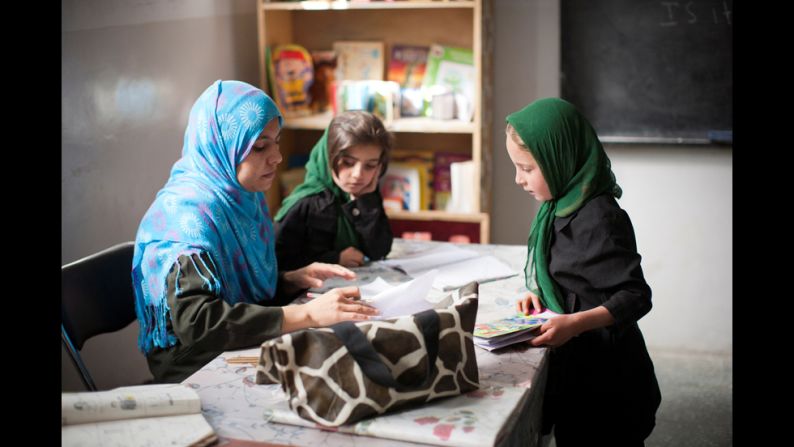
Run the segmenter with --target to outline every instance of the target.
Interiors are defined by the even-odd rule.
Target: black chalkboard
[[[682,143],[732,142],[732,105],[733,75],[732,52],[733,30],[732,1],[561,0],[561,96],[578,107],[590,121],[603,141]]]

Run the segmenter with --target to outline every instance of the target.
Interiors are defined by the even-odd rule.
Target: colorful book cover
[[[384,201],[384,208],[395,210],[420,211],[421,180],[420,169],[414,166],[402,165],[398,163],[390,163],[387,171],[381,179],[379,185],[381,195]]]
[[[314,81],[310,88],[311,104],[312,113],[323,113],[331,108],[335,94],[335,72],[337,63],[335,51],[329,50],[322,50],[320,51],[311,51],[314,71]]]
[[[451,163],[471,160],[470,156],[466,154],[454,152],[437,152],[434,154],[433,171],[433,181],[432,185],[433,195],[433,209],[440,210],[445,210],[448,203],[451,197],[451,172],[450,167]]]
[[[378,117],[387,124],[400,116],[398,105],[399,95],[399,85],[394,81],[362,80],[352,81],[346,80],[338,83],[337,96],[335,113],[353,110],[366,110]]]
[[[525,331],[529,329],[533,329],[540,326],[548,320],[548,318],[533,316],[526,316],[522,314],[517,314],[512,316],[491,322],[476,324],[473,331],[474,337],[487,338],[492,338],[507,335],[519,331]]]
[[[391,49],[391,53],[387,73],[387,79],[399,83],[401,88],[408,88],[415,89],[421,87],[425,72],[430,47],[410,45],[394,44]]]
[[[473,336],[482,339],[493,339],[497,337],[512,338],[514,336],[506,337],[506,336],[517,332],[531,330],[540,326],[548,320],[559,316],[559,314],[547,309],[542,312],[534,311],[529,316],[519,312],[511,316],[490,322],[475,324],[473,332]]]
[[[423,210],[430,210],[433,198],[434,158],[434,152],[431,150],[396,149],[391,151],[390,158],[391,162],[396,162],[402,164],[407,164],[417,167],[423,172],[424,178],[420,202],[420,208]]]
[[[475,92],[475,81],[476,77],[473,54],[473,50],[469,49],[444,46],[434,44],[430,48],[425,75],[422,84],[423,90],[430,92],[432,86],[444,86],[460,98],[465,98],[465,104],[456,104],[457,108],[462,110],[457,119],[471,120],[471,112],[473,108]],[[432,116],[432,109],[428,106],[424,111],[424,116]],[[431,102],[432,98],[428,98],[427,105]]]
[[[271,53],[269,68],[270,79],[273,87],[274,99],[285,116],[295,116],[308,115],[310,111],[309,106],[311,102],[311,98],[309,90],[313,82],[314,76],[313,64],[311,56],[306,49],[297,44],[276,46]]]
[[[337,81],[350,80],[384,80],[384,42],[357,41],[338,41],[333,44],[333,49],[337,56],[337,63],[335,75]]]

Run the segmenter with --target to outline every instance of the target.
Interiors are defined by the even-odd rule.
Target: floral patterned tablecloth
[[[404,445],[497,446],[520,444],[534,446],[539,427],[547,350],[519,344],[492,353],[476,347],[481,389],[463,395],[434,401],[420,407],[387,414],[333,430],[323,429],[300,418],[289,409],[286,397],[279,385],[257,385],[254,381],[256,370],[254,366],[226,363],[227,358],[238,356],[259,356],[259,348],[223,353],[183,382],[197,391],[201,397],[203,413],[220,437],[261,441],[278,444],[332,447],[365,445],[369,447]],[[523,289],[523,270],[527,247],[519,246],[471,244],[462,247],[495,256],[504,261],[519,274],[510,278],[481,284],[477,322],[491,321],[514,313],[514,300]],[[388,282],[402,282],[411,278],[401,273],[377,264],[356,269],[359,284],[369,283],[379,276]],[[391,257],[423,248],[438,242],[395,240]]]

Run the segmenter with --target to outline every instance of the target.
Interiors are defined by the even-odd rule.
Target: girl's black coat
[[[637,321],[651,309],[651,290],[644,278],[636,245],[634,230],[628,215],[611,195],[605,194],[591,199],[572,215],[555,218],[550,251],[549,272],[559,286],[566,313],[580,312],[604,305],[615,319],[615,325],[583,333],[551,351],[549,376],[544,404],[544,424],[547,432],[552,422],[575,438],[580,435],[591,441],[596,433],[586,433],[591,426],[596,432],[601,428],[611,427],[631,439],[643,439],[651,432],[661,397],[653,366]]]
[[[319,193],[305,197],[296,203],[280,221],[275,223],[276,231],[276,253],[280,272],[294,270],[314,262],[338,263],[340,251],[334,248],[337,228],[338,212],[343,212],[352,223],[359,242],[357,248],[373,261],[385,258],[391,250],[393,237],[389,222],[382,204],[382,197],[377,190],[359,197],[340,206],[336,203],[332,192],[327,189]]]

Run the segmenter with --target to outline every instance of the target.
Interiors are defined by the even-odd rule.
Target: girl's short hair
[[[386,172],[394,139],[392,134],[387,130],[380,119],[372,114],[364,111],[348,111],[338,115],[330,122],[327,139],[328,157],[332,172],[338,173],[338,163],[346,150],[359,145],[375,145],[382,149],[379,161],[381,165],[380,178]]]
[[[531,149],[526,145],[518,134],[514,127],[509,123],[507,123],[506,128],[506,132],[517,145],[528,151]]]

